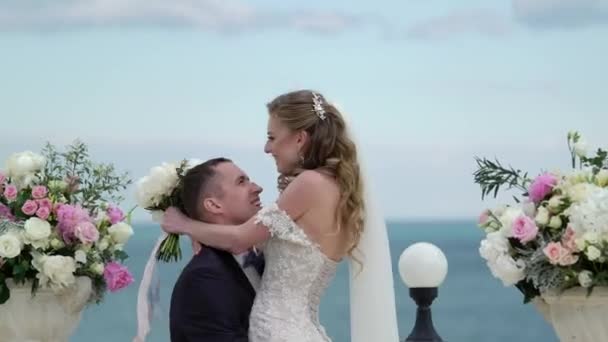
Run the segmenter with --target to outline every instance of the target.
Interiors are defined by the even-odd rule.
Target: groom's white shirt
[[[248,252],[245,252],[245,253],[234,255],[234,257],[240,266],[257,294],[257,292],[260,285],[261,278],[259,274],[257,272],[253,266],[245,268],[242,267],[244,260],[244,259]]]

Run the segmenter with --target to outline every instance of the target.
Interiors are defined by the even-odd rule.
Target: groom
[[[250,312],[263,269],[263,259],[252,251],[235,256],[225,251],[203,246],[182,271],[173,289],[170,310],[170,333],[172,342],[247,342]],[[208,223],[225,224],[242,224],[254,215],[261,207],[259,195],[263,190],[258,185],[250,181],[246,174],[231,161],[224,158],[215,158],[198,165],[188,172],[195,172],[201,193],[191,195],[197,218]]]

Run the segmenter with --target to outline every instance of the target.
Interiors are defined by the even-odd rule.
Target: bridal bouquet
[[[480,185],[482,192],[482,199],[489,194],[496,196],[501,187],[519,189],[522,193],[521,197],[514,196],[515,203],[484,211],[479,217],[479,226],[485,230],[486,238],[481,242],[479,253],[486,262],[493,276],[500,279],[505,286],[515,285],[524,295],[525,304],[541,293],[551,290],[559,291],[578,286],[591,289],[595,286],[608,286],[608,152],[599,148],[593,156],[587,156],[586,145],[578,132],[570,132],[567,137],[572,168],[570,172],[563,173],[558,171],[544,172],[532,179],[520,170],[502,166],[498,161],[476,158],[478,168],[474,175],[476,183]]]
[[[6,283],[6,278],[12,278],[17,283],[32,282],[32,294],[40,287],[47,287],[59,292],[73,285],[78,276],[91,277],[94,290],[93,300],[101,301],[105,290],[116,291],[128,286],[134,280],[128,270],[120,262],[128,257],[122,248],[133,233],[129,220],[129,214],[125,215],[121,209],[113,204],[123,200],[116,192],[125,189],[130,182],[126,174],[116,175],[113,165],[95,164],[89,160],[87,146],[77,140],[61,154],[52,144],[47,144],[41,154],[26,151],[11,155],[6,163],[6,171],[0,171],[0,305],[10,299],[10,291]]]
[[[139,179],[137,183],[136,196],[138,205],[144,208],[150,212],[155,222],[161,222],[163,211],[172,206],[183,209],[180,193],[181,187],[181,179],[189,169],[201,163],[199,159],[185,159],[180,162],[163,163],[150,169],[149,174]],[[182,255],[179,240],[179,235],[173,234],[169,234],[161,243],[156,255],[157,260],[167,262],[180,260]]]

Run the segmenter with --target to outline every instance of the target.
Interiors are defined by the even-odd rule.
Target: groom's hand
[[[167,233],[172,234],[183,234],[187,232],[187,226],[189,223],[190,219],[181,212],[182,211],[175,207],[170,207],[165,210],[162,221],[161,226],[163,230]]]

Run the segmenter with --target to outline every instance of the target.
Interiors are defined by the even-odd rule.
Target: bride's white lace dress
[[[266,265],[260,288],[257,293],[250,317],[249,340],[253,342],[308,342],[331,341],[319,321],[319,309],[320,299],[336,272],[337,263],[324,255],[318,247],[290,217],[275,204],[263,208],[257,215],[256,221],[269,229],[272,236],[266,243],[264,250]]]

